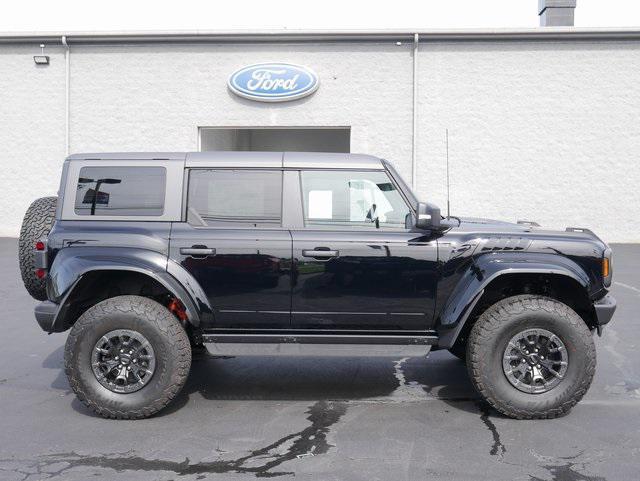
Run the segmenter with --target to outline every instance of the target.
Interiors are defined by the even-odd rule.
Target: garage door
[[[346,153],[350,152],[350,127],[290,127],[286,128],[256,127],[226,128],[200,127],[200,151],[289,151],[312,152],[333,152]]]

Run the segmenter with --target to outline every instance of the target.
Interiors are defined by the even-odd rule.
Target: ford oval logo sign
[[[317,90],[319,83],[318,77],[311,69],[301,66],[283,63],[264,63],[249,66],[239,69],[229,77],[228,86],[231,91],[240,96],[253,100],[265,102],[280,102],[298,99],[311,94]]]

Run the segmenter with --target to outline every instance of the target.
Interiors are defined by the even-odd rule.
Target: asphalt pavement
[[[481,402],[470,383],[464,364],[446,352],[433,352],[427,359],[263,357],[223,357],[205,354],[194,360],[186,388],[170,407],[154,418],[137,421],[112,421],[95,416],[74,398],[63,371],[63,347],[67,333],[48,335],[39,329],[32,314],[35,303],[23,288],[16,261],[17,239],[0,239],[0,480],[69,480],[108,479],[147,480],[231,480],[261,477],[310,480],[455,480],[554,480],[559,481],[638,480],[640,473],[640,245],[614,245],[614,294],[618,300],[618,310],[601,338],[596,338],[598,365],[593,385],[584,399],[567,415],[556,420],[518,421],[505,418]]]

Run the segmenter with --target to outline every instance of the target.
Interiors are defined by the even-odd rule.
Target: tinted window
[[[305,226],[332,227],[393,228],[404,229],[406,216],[410,211],[401,195],[385,172],[343,171],[305,171],[301,172],[304,208]]]
[[[80,170],[75,201],[75,211],[76,215],[117,216],[159,216],[163,214],[165,193],[166,171],[164,167],[84,167]]]
[[[265,226],[281,225],[281,203],[282,171],[252,170],[205,170],[195,169],[190,172],[188,203],[188,222],[194,225],[221,226]]]

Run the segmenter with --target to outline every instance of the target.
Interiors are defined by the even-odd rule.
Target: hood
[[[526,232],[531,230],[532,226],[528,224],[521,224],[484,218],[468,217],[457,217],[460,221],[460,226],[457,228],[467,230],[471,229],[476,230],[494,230],[503,231]]]
[[[460,220],[460,226],[452,228],[453,230],[479,232],[484,232],[495,234],[532,233],[530,234],[540,238],[555,239],[594,240],[606,247],[606,243],[599,238],[595,233],[588,229],[582,228],[574,228],[570,227],[565,230],[547,229],[535,223],[522,221],[522,223],[515,223],[483,218],[467,217],[454,217]]]

